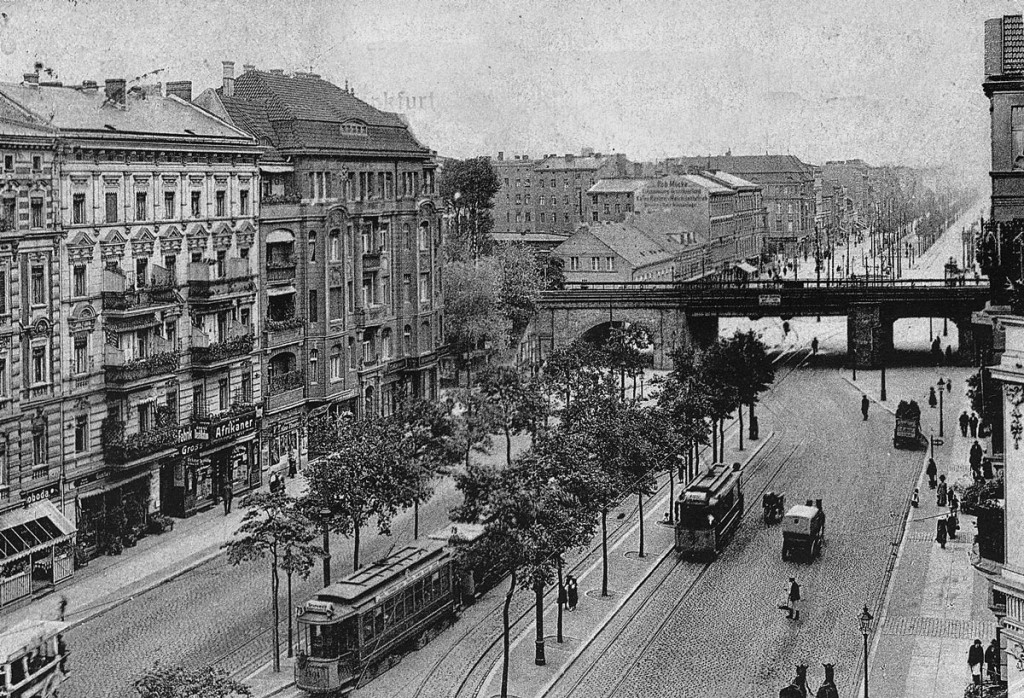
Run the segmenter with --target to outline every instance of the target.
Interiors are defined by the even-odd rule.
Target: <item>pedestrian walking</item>
[[[230,515],[233,497],[233,489],[230,481],[225,481],[225,482],[222,488],[222,496],[225,516],[229,514]]]
[[[959,499],[954,489],[950,488],[948,495],[949,505],[951,513],[957,514],[959,510]]]
[[[936,489],[937,466],[933,458],[929,458],[926,471],[929,481],[929,485],[930,489]]]
[[[972,471],[976,469],[980,471],[981,464],[984,456],[984,450],[976,439],[970,448],[969,461]]]
[[[983,476],[981,464],[977,462],[970,462],[970,468],[974,482],[979,482],[983,480]]]
[[[968,424],[971,438],[975,438],[978,436],[979,420],[980,422],[978,415],[972,412],[969,418]]]
[[[948,504],[948,486],[946,482],[946,475],[939,475],[939,482],[937,488],[937,506],[942,507],[946,507]]]
[[[970,419],[966,410],[965,409],[959,417],[958,421],[962,436],[965,437],[968,435],[968,430],[970,422]]]
[[[289,452],[288,461],[288,476],[292,478],[296,477],[297,473],[297,462],[296,455],[294,450]]]
[[[816,355],[818,353],[819,343],[816,335],[812,340],[811,345],[812,351],[812,355]]]
[[[945,549],[947,538],[947,527],[944,518],[940,518],[936,520],[936,540],[940,545],[942,549]]]
[[[911,506],[915,508],[919,508],[919,501],[920,501],[918,488],[915,488],[911,498]]]
[[[985,658],[984,655],[984,650],[980,639],[976,639],[969,649],[968,654],[968,661],[974,685],[980,686],[982,683],[982,670]]]
[[[279,473],[277,471],[273,471],[270,475],[269,485],[271,494],[277,493],[280,488],[281,481]]]
[[[568,575],[566,578],[566,594],[568,606],[568,610],[573,612],[576,610],[578,602],[578,585],[574,576]]]
[[[935,387],[930,387],[929,390],[928,405],[929,403],[930,408],[937,408],[938,402],[935,391]]]
[[[982,470],[984,479],[989,480],[993,479],[994,475],[992,462],[991,458],[983,458],[982,463]]]
[[[957,538],[957,531],[959,527],[957,515],[952,511],[946,516],[945,520],[948,538],[952,540]]]
[[[984,655],[984,661],[987,668],[988,678],[991,683],[999,683],[1001,678],[1001,650],[997,639],[992,639],[988,648],[986,648]]]
[[[868,414],[870,402],[866,395],[863,395],[861,402],[861,410],[863,418],[866,421],[868,418]]]
[[[945,362],[947,366],[953,366],[953,354],[951,346],[947,345],[945,349]],[[951,384],[947,391],[951,392]]]
[[[791,619],[799,620],[799,603],[801,600],[800,586],[796,581],[794,577],[789,577],[789,584],[788,596],[789,604],[789,613],[787,617]]]
[[[952,380],[947,380],[946,383],[946,387],[947,393],[951,393],[952,391]],[[947,347],[947,356],[951,356],[949,347]]]

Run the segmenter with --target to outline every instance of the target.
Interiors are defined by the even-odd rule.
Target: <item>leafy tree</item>
[[[726,376],[735,389],[739,400],[738,408],[740,435],[740,449],[743,444],[743,420],[742,403],[749,406],[751,433],[752,439],[755,419],[754,406],[760,394],[769,388],[775,377],[775,368],[769,356],[767,347],[751,329],[745,332],[737,330],[732,336],[719,342],[732,371]]]
[[[717,342],[705,350],[697,354],[696,372],[691,380],[696,384],[696,390],[703,395],[708,417],[711,421],[713,460],[718,461],[724,452],[724,443],[719,442],[719,434],[724,439],[722,423],[740,404],[739,393],[732,379],[733,370],[732,360],[721,342]]]
[[[509,322],[512,342],[521,336],[536,313],[536,305],[544,285],[541,264],[535,251],[526,245],[499,245],[495,256],[501,271],[500,299]]]
[[[589,343],[580,340],[576,340],[567,345],[554,350],[545,359],[542,370],[542,379],[551,391],[560,393],[566,406],[570,404],[573,390],[578,388],[582,390],[597,381],[604,366],[605,357]]]
[[[231,678],[225,670],[209,667],[194,669],[180,666],[164,665],[157,662],[133,683],[133,688],[140,698],[232,698],[252,695],[251,689],[246,685]]]
[[[457,438],[458,433],[456,420],[445,406],[436,401],[421,399],[406,399],[393,417],[402,435],[400,446],[401,456],[408,461],[409,487],[405,496],[414,508],[414,539],[419,538],[419,505],[429,500],[433,492],[433,482],[437,476],[446,474],[460,460],[461,452]]]
[[[562,555],[567,551],[585,544],[591,534],[587,518],[579,515],[584,506],[570,493],[558,486],[558,464],[531,450],[516,460],[515,465],[500,471],[478,470],[483,479],[462,492],[467,495],[467,507],[484,513],[485,534],[474,545],[470,556],[476,561],[506,560],[511,573],[503,609],[503,641],[502,696],[508,696],[508,676],[510,645],[510,608],[513,595],[518,589],[531,590],[535,593],[538,664],[543,648],[543,594],[545,586],[551,583]],[[468,503],[469,496],[477,497],[477,501]]]
[[[247,510],[233,539],[224,544],[231,564],[269,559],[271,563],[271,581],[273,616],[273,649],[274,671],[280,672],[279,637],[279,581],[278,568],[286,556],[290,567],[289,580],[292,572],[300,571],[312,565],[312,557],[323,552],[311,544],[314,535],[312,526],[307,519],[298,512],[295,500],[282,492],[271,493],[259,492],[244,497],[240,505]]]
[[[490,420],[486,407],[486,398],[474,389],[460,389],[455,392],[449,406],[451,412],[455,417],[455,410],[458,405],[462,410],[455,419],[455,432],[454,439],[459,449],[465,468],[469,469],[471,465],[471,455],[474,451],[483,454],[490,454],[493,444],[490,428]]]
[[[602,350],[606,358],[605,363],[611,370],[619,372],[621,388],[621,399],[625,400],[625,375],[636,375],[638,371],[642,372],[648,362],[647,356],[641,350],[650,344],[648,331],[643,326],[637,323],[629,323],[624,326],[612,327],[609,340]],[[634,384],[634,399],[635,397],[635,382]]]
[[[511,466],[511,435],[527,432],[535,435],[547,409],[547,404],[540,389],[539,383],[525,380],[518,370],[505,366],[489,366],[479,376],[479,386],[481,394],[485,397],[487,409],[492,418],[494,426],[502,431],[506,439],[506,464]]]
[[[694,449],[698,445],[708,443],[710,430],[706,416],[708,412],[707,397],[703,392],[704,387],[696,378],[695,353],[689,348],[676,349],[672,356],[674,367],[670,374],[661,382],[662,387],[658,397],[658,406],[668,420],[676,442],[685,445],[689,469],[693,468]]]
[[[479,157],[460,161],[452,161],[443,168],[438,180],[439,192],[445,205],[452,213],[452,224],[446,239],[449,259],[475,260],[489,253],[492,242],[489,234],[493,226],[491,211],[494,195],[501,189],[497,174],[487,157]]]
[[[553,255],[548,255],[542,264],[541,275],[545,290],[559,290],[564,288],[564,260]]]
[[[316,536],[315,525],[296,507],[290,514],[294,516],[298,526],[294,540],[282,540],[283,546],[281,554],[280,567],[286,574],[286,591],[288,615],[288,656],[292,658],[294,650],[292,616],[290,609],[294,608],[292,594],[292,583],[293,575],[297,575],[301,579],[307,579],[318,557],[322,558],[327,553],[316,544]]]
[[[310,420],[310,462],[307,468],[308,493],[302,502],[307,511],[319,511],[325,508],[332,513],[327,524],[331,530],[353,541],[353,567],[359,570],[360,531],[371,519],[375,519],[380,533],[388,536],[393,518],[407,501],[412,467],[400,453],[404,435],[397,421],[375,416],[358,421],[350,417],[335,418],[325,415]]]
[[[467,370],[467,387],[470,383],[468,373],[472,364],[473,354],[488,344],[500,350],[506,346],[511,335],[511,324],[504,310],[501,294],[502,290],[501,270],[493,259],[486,258],[473,261],[452,261],[447,264],[442,279],[446,335],[450,353],[455,357],[458,366]]]

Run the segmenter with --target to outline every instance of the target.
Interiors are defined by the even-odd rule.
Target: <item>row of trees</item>
[[[544,664],[544,592],[555,580],[561,586],[564,556],[599,535],[602,554],[601,595],[608,595],[608,515],[624,497],[636,495],[639,510],[638,555],[645,556],[644,501],[655,491],[658,474],[680,469],[680,459],[692,458],[698,447],[713,441],[717,460],[723,421],[746,404],[749,411],[775,376],[766,348],[753,333],[739,333],[703,351],[679,350],[672,355],[674,368],[664,381],[656,405],[645,405],[626,394],[624,376],[643,364],[645,332],[641,326],[615,328],[603,350],[578,341],[549,355],[535,389],[544,391],[560,409],[557,424],[542,430],[533,419],[532,445],[501,469],[472,464],[455,478],[465,500],[453,513],[455,520],[483,522],[486,533],[467,553],[474,569],[499,567],[510,574],[503,607],[504,651],[501,694],[507,696],[511,601],[520,589],[534,593],[536,618],[536,663]]]

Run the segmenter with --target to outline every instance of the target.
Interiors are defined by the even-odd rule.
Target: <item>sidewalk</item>
[[[0,620],[5,625],[12,625],[27,619],[57,619],[61,596],[68,600],[66,620],[75,627],[143,593],[190,571],[221,554],[221,545],[230,539],[241,522],[244,511],[239,505],[243,495],[235,498],[232,512],[225,516],[221,504],[187,519],[175,519],[173,531],[160,535],[150,535],[140,540],[134,548],[126,548],[121,556],[98,556],[85,567],[75,571],[73,581],[28,604],[0,613]],[[286,492],[298,496],[305,488],[305,481],[301,473],[295,478],[286,480]]]
[[[969,563],[975,528],[974,517],[960,514],[960,533],[942,549],[935,541],[936,517],[949,512],[947,507],[940,509],[923,473],[928,454],[921,453],[920,508],[911,510],[882,608],[876,611],[874,641],[869,657],[869,687],[874,698],[960,698],[971,679],[966,662],[967,647],[977,638],[986,646],[995,633],[995,620],[986,605],[986,581]],[[887,403],[878,402],[880,382],[879,371],[858,371],[858,381],[853,383],[847,370],[841,374],[875,401],[870,412],[871,418],[889,418],[901,399],[915,399],[922,408],[922,431],[938,436],[938,410],[927,407],[928,386],[935,384],[939,377],[954,379],[952,392],[944,393],[944,444],[935,447],[934,456],[939,470],[958,491],[971,482],[968,458],[972,437],[962,437],[956,419],[969,406],[964,380],[971,372],[970,368],[904,368],[887,375]]]

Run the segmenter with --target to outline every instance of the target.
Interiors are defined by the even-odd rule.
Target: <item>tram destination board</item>
[[[781,295],[775,294],[763,294],[758,296],[758,303],[762,306],[777,306],[781,305]]]

